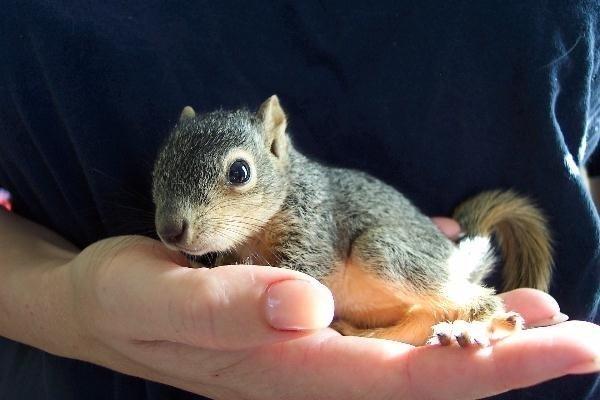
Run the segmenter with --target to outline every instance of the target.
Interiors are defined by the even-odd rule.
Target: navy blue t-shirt
[[[533,197],[549,217],[555,241],[556,267],[551,293],[570,317],[599,322],[600,282],[599,219],[578,173],[596,146],[599,136],[599,7],[596,1],[378,1],[216,2],[108,1],[98,2],[25,0],[4,2],[0,18],[0,185],[13,192],[16,212],[55,231],[82,247],[110,235],[151,232],[150,172],[157,149],[186,104],[201,112],[223,107],[255,106],[276,92],[290,116],[290,131],[299,150],[330,164],[365,170],[400,189],[428,215],[448,215],[460,201],[485,189],[510,188]],[[188,399],[196,396],[79,361],[64,359],[0,338],[0,399]],[[566,377],[536,387],[504,394],[499,398],[591,399],[600,397],[597,375]]]

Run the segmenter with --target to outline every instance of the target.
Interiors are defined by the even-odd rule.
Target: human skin
[[[186,260],[152,239],[133,236],[114,237],[95,243],[81,251],[57,235],[14,214],[0,211],[0,335],[25,343],[57,355],[86,361],[128,374],[164,383],[216,399],[360,399],[468,399],[484,397],[568,374],[590,373],[600,370],[600,327],[586,322],[570,321],[551,326],[526,330],[484,349],[434,346],[417,347],[385,340],[342,336],[327,327],[333,316],[332,293],[311,278],[295,271],[261,266],[226,266],[210,269],[186,269]],[[557,304],[549,295],[530,289],[520,289],[503,295],[508,308],[522,313],[528,325],[546,325],[563,319]],[[434,220],[451,238],[461,231],[452,220]]]

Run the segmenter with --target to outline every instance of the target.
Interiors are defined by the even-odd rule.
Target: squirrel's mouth
[[[202,264],[202,266],[211,267],[217,266],[222,255],[231,251],[232,246],[225,238],[218,236],[214,236],[207,238],[202,238],[191,241],[167,244],[167,246],[183,254],[194,264]]]
[[[178,245],[174,245],[181,253],[185,255],[187,259],[194,263],[198,263],[203,265],[207,267],[212,267],[216,266],[216,262],[219,255],[219,252],[209,248],[201,249],[195,249],[182,246]]]
[[[198,263],[203,265],[209,268],[215,267],[219,253],[217,252],[210,252],[200,255],[195,255],[187,253],[183,251],[182,252],[186,257],[189,260],[194,263]]]

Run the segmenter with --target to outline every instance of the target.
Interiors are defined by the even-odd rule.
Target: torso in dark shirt
[[[487,188],[510,188],[533,197],[550,218],[555,240],[556,270],[551,292],[571,318],[598,320],[599,258],[599,220],[577,172],[598,141],[598,7],[592,2],[474,2],[252,2],[237,4],[192,2],[45,2],[34,0],[4,5],[0,18],[0,183],[15,195],[15,211],[54,230],[81,246],[110,235],[147,232],[152,229],[152,206],[149,191],[151,167],[158,148],[183,106],[190,104],[199,111],[243,106],[256,107],[266,97],[277,92],[288,111],[294,143],[304,152],[329,164],[366,170],[402,191],[428,215],[446,215],[462,200]],[[0,339],[0,399],[133,399],[192,398],[183,392],[73,360],[62,359],[16,343]],[[507,398],[579,399],[600,396],[592,375],[566,378],[501,396]]]

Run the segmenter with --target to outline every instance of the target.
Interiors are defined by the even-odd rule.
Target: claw
[[[452,324],[447,322],[437,323],[432,329],[433,331],[433,337],[436,338],[438,343],[443,346],[449,346],[452,342]]]
[[[446,334],[437,334],[437,339],[438,337],[439,343],[443,346],[447,346],[451,344],[452,343],[451,336]]]
[[[453,333],[456,340],[459,345],[464,348],[472,346],[475,342],[471,333],[472,325],[466,322],[467,321],[458,320],[453,322]]]

